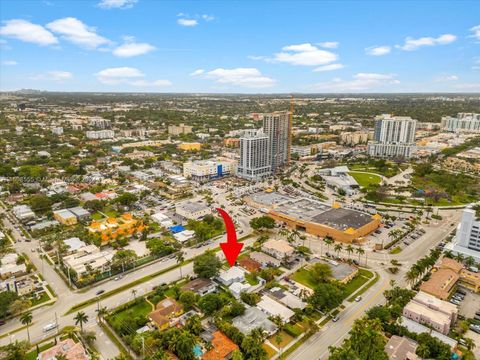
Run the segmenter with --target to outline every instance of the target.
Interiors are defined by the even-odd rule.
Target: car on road
[[[361,298],[363,297],[359,296],[355,298],[355,302],[359,302],[363,299]]]
[[[0,326],[4,325],[6,322],[4,320],[0,320]]]
[[[47,325],[43,327],[43,331],[46,332],[48,332],[56,328],[57,328],[58,325],[55,323],[50,323],[52,324],[47,324]]]
[[[121,276],[116,276],[114,279],[114,281],[118,281],[123,278],[123,275],[119,275]]]
[[[97,296],[102,294],[105,293],[105,290],[102,289],[96,292],[96,294]]]
[[[339,319],[338,314],[336,317],[335,315],[332,319],[333,322],[337,322]]]

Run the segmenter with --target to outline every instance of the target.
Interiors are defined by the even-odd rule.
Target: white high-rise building
[[[272,171],[275,172],[280,167],[286,164],[288,160],[289,134],[290,114],[289,110],[284,112],[276,112],[263,115],[263,127],[264,133],[269,137],[269,145],[268,156]]]
[[[417,121],[409,117],[401,116],[392,116],[388,114],[385,114],[375,117],[374,142],[368,143],[368,153],[370,156],[383,157],[411,157],[414,149],[415,149],[415,134]]]
[[[466,258],[472,256],[478,264],[480,261],[480,218],[476,216],[476,212],[472,207],[468,207],[463,210],[462,218],[457,228],[456,236],[452,241],[445,246],[445,249],[451,251],[455,254],[461,254]]]
[[[107,139],[114,138],[114,131],[112,130],[100,130],[96,131],[86,131],[86,137],[89,139]]]
[[[470,113],[458,113],[457,117],[443,116],[441,122],[441,126],[443,131],[458,132],[460,131],[465,132],[480,132],[480,114]]]
[[[251,180],[258,180],[271,175],[272,169],[269,159],[269,137],[261,130],[253,130],[251,131],[246,131],[244,135],[240,139],[240,158],[237,170],[237,175],[240,177]]]

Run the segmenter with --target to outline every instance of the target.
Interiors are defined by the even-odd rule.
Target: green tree
[[[318,263],[317,263],[312,266],[311,271],[311,275],[317,284],[318,283],[324,283],[331,279],[332,275],[332,270],[328,264]]]
[[[207,315],[211,315],[215,313],[217,311],[221,309],[224,304],[224,303],[220,295],[213,293],[204,296],[199,300],[198,304],[201,310]]]
[[[28,342],[30,342],[29,326],[32,322],[33,316],[31,312],[25,312],[20,316],[20,320],[23,325],[26,325],[27,329]]]
[[[185,260],[185,256],[184,258],[185,253],[183,251],[179,251],[176,256],[176,261],[178,265],[179,263],[180,277],[182,279],[183,279],[182,268],[182,264]]]
[[[186,310],[190,310],[197,301],[198,297],[199,296],[192,291],[185,291],[180,294],[179,300],[183,305],[185,309]]]
[[[318,310],[323,311],[328,311],[341,304],[343,297],[343,292],[341,288],[337,285],[332,283],[320,283],[315,289],[313,294],[308,300],[312,306]]]
[[[126,192],[117,197],[115,200],[115,202],[125,206],[130,206],[134,204],[134,203],[138,201],[138,197],[135,194]]]
[[[75,325],[79,325],[80,326],[82,333],[83,331],[83,325],[88,322],[88,317],[83,311],[79,311],[75,316],[74,318],[75,322]]]
[[[9,312],[11,306],[18,297],[17,293],[10,291],[5,291],[1,293],[0,298],[0,318],[5,318]]]
[[[217,257],[214,252],[210,250],[196,257],[195,256],[193,268],[194,272],[198,277],[203,278],[211,278],[217,276],[222,265],[221,261]]]
[[[44,214],[52,210],[51,205],[52,207],[52,200],[48,197],[44,195],[40,194],[37,194],[32,196],[29,201],[30,206],[33,211],[40,214]]]
[[[273,229],[275,225],[275,223],[274,219],[264,215],[265,216],[256,217],[251,219],[250,221],[250,225],[252,229],[262,231],[260,230],[269,229]]]

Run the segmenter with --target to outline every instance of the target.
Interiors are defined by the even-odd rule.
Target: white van
[[[49,324],[43,327],[43,331],[46,332],[50,331],[56,328],[57,328],[57,324],[56,323],[53,323]]]

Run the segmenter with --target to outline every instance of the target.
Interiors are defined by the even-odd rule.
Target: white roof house
[[[154,214],[153,215],[152,213],[151,218],[160,225],[164,227],[168,227],[173,226],[173,222],[166,214],[159,212]]]
[[[235,282],[241,282],[245,281],[245,270],[237,266],[233,266],[228,269],[229,270],[222,270],[218,276],[218,280],[225,286],[229,286]]]
[[[81,241],[78,237],[71,237],[73,238],[66,239],[63,241],[66,246],[68,246],[70,252],[75,252],[81,248],[85,247],[86,246],[85,242]]]
[[[242,292],[246,291],[251,288],[251,285],[243,283],[237,282],[235,282],[229,286],[229,290],[231,291],[235,298],[239,299],[241,295]]]
[[[191,239],[195,236],[195,231],[191,230],[186,230],[182,231],[173,235],[175,239],[181,243],[185,242]]]
[[[284,322],[288,322],[294,314],[294,312],[287,307],[276,301],[266,295],[263,295],[260,302],[256,306],[265,313],[269,316],[274,316],[272,317],[279,316]]]

